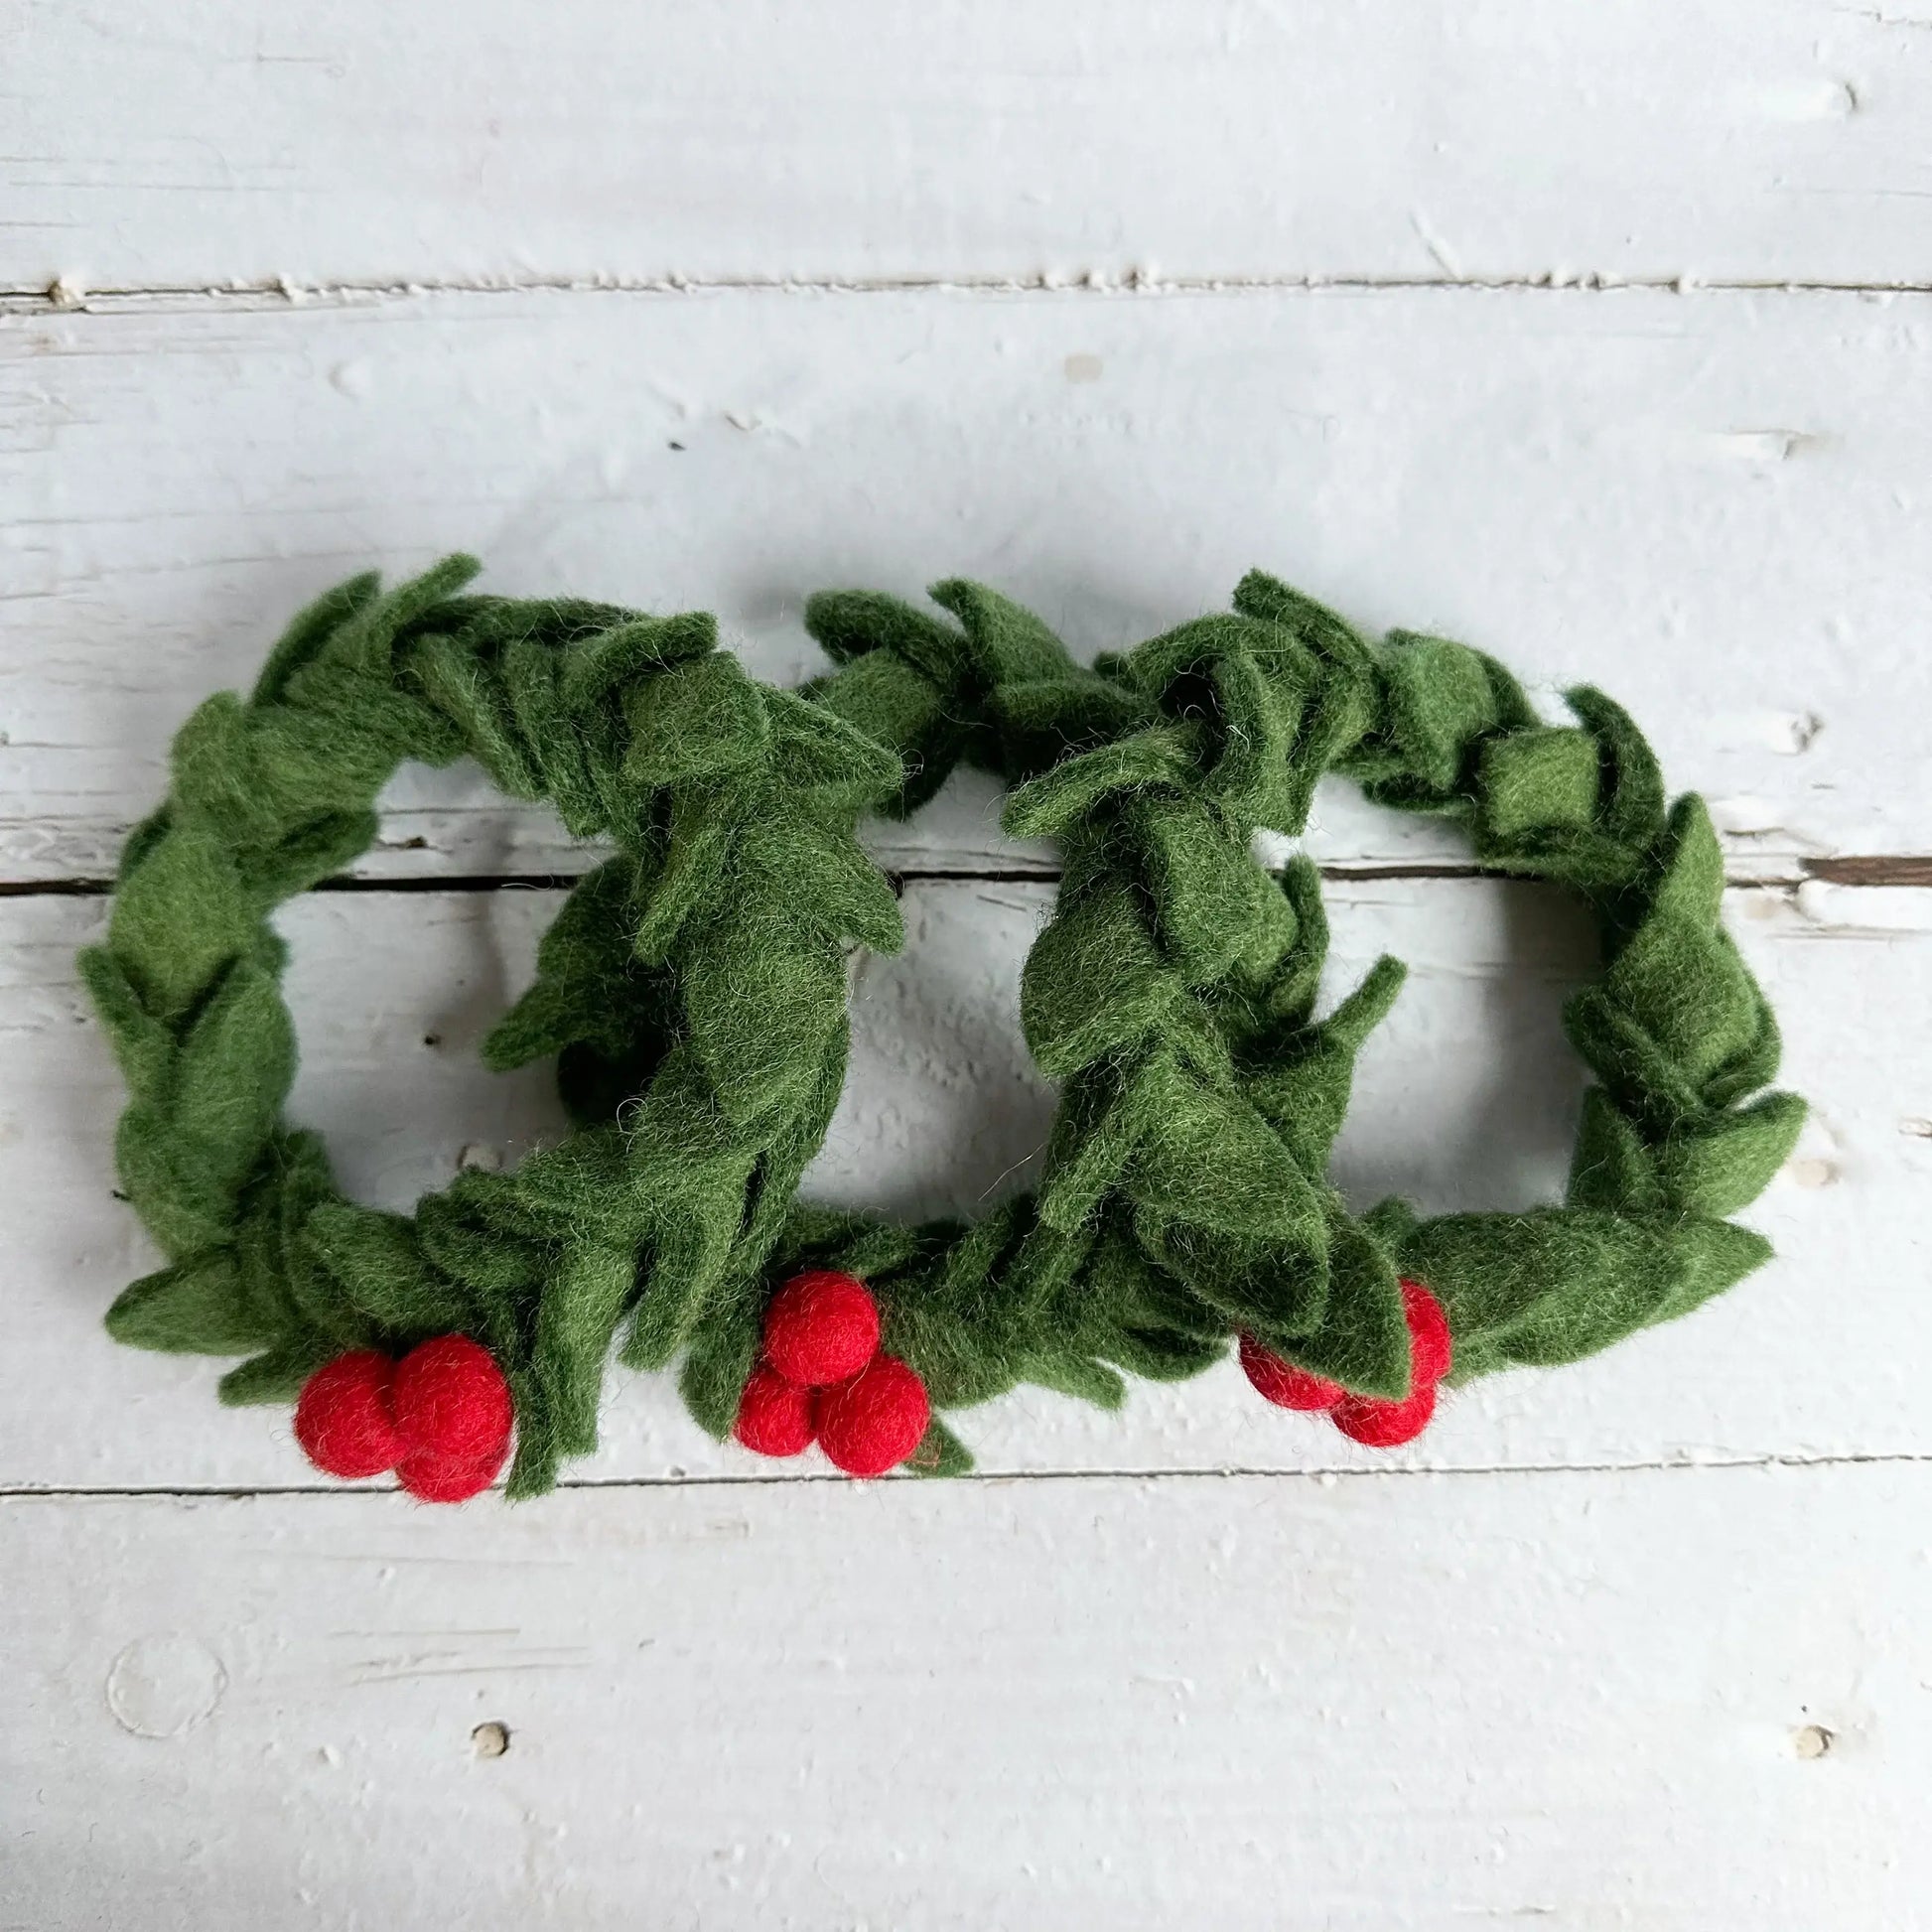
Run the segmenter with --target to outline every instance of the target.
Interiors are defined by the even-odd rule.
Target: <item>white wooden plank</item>
[[[1540,686],[1599,681],[1653,731],[1675,782],[1708,792],[1744,876],[1796,876],[1810,857],[1932,850],[1932,763],[1923,757],[1932,559],[1920,525],[1932,454],[1928,300],[1398,292],[1167,297],[1070,304],[1039,296],[451,297],[376,309],[76,316],[0,328],[0,879],[99,876],[161,787],[167,733],[210,688],[247,679],[297,602],[371,560],[405,569],[450,546],[483,551],[499,590],[598,594],[655,609],[715,607],[759,673],[791,679],[818,661],[796,619],[810,589],[863,581],[912,594],[939,575],[975,574],[1037,606],[1081,651],[1127,643],[1224,602],[1245,568],[1274,568],[1372,626],[1437,627],[1486,645]],[[572,871],[583,864],[547,813],[507,813],[478,782],[409,776],[370,874]],[[1461,848],[1444,829],[1367,810],[1343,787],[1321,804],[1311,849],[1339,864],[1448,859]],[[1012,862],[984,784],[877,840],[896,865]]]
[[[1793,1932],[1919,1925],[1932,1874],[1922,1801],[1932,1775],[1931,1471],[1910,1467],[1158,1482],[1125,1478],[958,1488],[915,1484],[580,1492],[491,1517],[409,1509],[387,1498],[18,1499],[0,1505],[1,1778],[8,1793],[4,1924],[241,1932],[275,1924],[766,1928],[1166,1928],[1433,1932],[1515,1922],[1668,1932]]]
[[[1925,126],[1932,104],[1922,6],[1855,8],[1824,0],[1640,1],[1556,12],[1534,0],[1389,0],[1370,11],[1341,0],[1278,7],[1241,0],[977,0],[977,4],[570,1],[534,10],[514,0],[349,0],[297,10],[266,0],[189,0],[160,18],[139,0],[15,0],[7,42],[9,134],[0,168],[0,284],[174,287],[284,276],[324,282],[617,278],[1120,275],[1145,267],[1193,276],[1522,276],[1558,272],[1842,282],[1924,278]]]
[[[1749,1216],[1779,1244],[1779,1261],[1710,1310],[1572,1370],[1498,1378],[1456,1395],[1405,1464],[1466,1468],[1932,1454],[1924,1393],[1932,1367],[1924,1198],[1932,1168],[1932,1039],[1914,1024],[1932,957],[1932,895],[1863,890],[1798,904],[1779,893],[1734,893],[1730,919],[1787,1028],[1787,1077],[1817,1108],[1796,1162]],[[97,1325],[114,1292],[154,1263],[129,1211],[111,1199],[111,1135],[122,1092],[76,983],[70,955],[103,917],[99,901],[59,897],[1,900],[0,1192],[8,1227],[6,1401],[0,1404],[0,1486],[158,1487],[321,1484],[292,1444],[286,1410],[221,1411],[212,1398],[217,1364],[118,1349]],[[1525,1203],[1559,1193],[1581,1074],[1559,1035],[1560,998],[1588,969],[1588,939],[1575,913],[1541,890],[1464,881],[1377,882],[1334,887],[1335,988],[1351,983],[1384,948],[1412,961],[1411,985],[1366,1053],[1335,1173],[1359,1207],[1399,1190],[1431,1210]],[[292,1108],[327,1136],[345,1186],[359,1198],[401,1207],[449,1178],[467,1147],[512,1161],[560,1123],[541,1070],[497,1080],[474,1063],[475,1042],[525,980],[555,893],[314,896],[285,913],[305,1061]],[[1017,1035],[1018,965],[1049,899],[1043,886],[931,882],[907,890],[908,950],[858,972],[853,1072],[810,1192],[897,1213],[972,1212],[1025,1177],[1053,1104]],[[1267,1409],[1229,1365],[1184,1387],[1139,1388],[1117,1417],[1033,1389],[960,1417],[961,1429],[991,1471],[1372,1467],[1383,1461],[1317,1422]],[[685,1417],[667,1380],[613,1371],[604,1407],[605,1448],[571,1471],[589,1481],[813,1474],[816,1457],[780,1468],[711,1443]]]

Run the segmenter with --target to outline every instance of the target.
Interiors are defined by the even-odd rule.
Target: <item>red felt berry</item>
[[[816,1393],[814,1415],[819,1443],[830,1460],[845,1473],[860,1477],[878,1476],[908,1458],[923,1438],[930,1420],[930,1403],[922,1380],[908,1365],[881,1352],[856,1377]]]
[[[426,1449],[413,1449],[398,1463],[397,1475],[403,1489],[421,1501],[440,1503],[463,1502],[487,1488],[503,1465],[508,1449],[506,1440],[493,1452],[478,1457],[453,1456]]]
[[[510,1438],[514,1414],[510,1394],[502,1373],[487,1349],[466,1335],[448,1334],[420,1344],[396,1365],[391,1399],[398,1432],[407,1448],[468,1463],[493,1457],[492,1474]]]
[[[782,1286],[765,1311],[763,1332],[764,1359],[786,1379],[804,1388],[825,1386],[851,1378],[864,1369],[878,1350],[881,1328],[877,1306],[865,1283],[846,1273],[814,1269],[794,1276]]]
[[[298,1442],[316,1467],[338,1477],[357,1479],[379,1474],[395,1466],[404,1449],[390,1409],[394,1363],[376,1351],[358,1351],[342,1355],[314,1372],[303,1386],[295,1409],[294,1428]]]
[[[1271,1403],[1290,1410],[1311,1412],[1331,1409],[1346,1393],[1342,1385],[1293,1365],[1266,1348],[1250,1334],[1241,1335],[1239,1353],[1242,1368],[1255,1390]]]
[[[767,1365],[755,1367],[743,1393],[734,1432],[737,1442],[758,1453],[774,1457],[787,1457],[801,1453],[814,1438],[811,1392],[784,1378]]]
[[[1345,1395],[1330,1413],[1336,1428],[1348,1438],[1371,1448],[1389,1448],[1405,1444],[1420,1435],[1434,1415],[1437,1399],[1437,1384],[1417,1379],[1410,1395],[1397,1401],[1352,1394]]]
[[[1416,1382],[1438,1383],[1449,1373],[1452,1361],[1452,1336],[1445,1311],[1436,1296],[1424,1285],[1405,1279],[1401,1283],[1405,1314],[1411,1337],[1412,1373]]]

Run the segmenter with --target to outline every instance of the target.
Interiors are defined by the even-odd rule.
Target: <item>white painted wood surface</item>
[[[497,588],[537,595],[562,585],[650,609],[714,608],[761,673],[789,680],[823,663],[797,623],[809,591],[859,581],[916,596],[937,576],[978,575],[1038,608],[1082,651],[1126,644],[1225,602],[1245,569],[1270,567],[1373,627],[1439,628],[1488,647],[1544,687],[1597,680],[1646,722],[1671,772],[1709,794],[1743,876],[1797,878],[1820,856],[1932,850],[1932,777],[1918,705],[1932,571],[1923,523],[1932,464],[1932,297],[1276,291],[1178,297],[530,294],[261,311],[203,305],[22,320],[0,336],[0,473],[17,510],[0,553],[0,635],[8,639],[0,872],[13,879],[100,876],[164,780],[166,733],[212,686],[245,681],[289,610],[375,555],[401,570],[455,547],[480,551]],[[552,872],[581,866],[548,812],[507,813],[487,790],[410,776],[397,788],[387,842],[365,876]],[[1334,864],[1461,858],[1443,828],[1362,808],[1344,786],[1323,804],[1311,850]],[[879,838],[893,864],[1011,863],[984,786]]]
[[[571,1492],[493,1523],[408,1512],[385,1496],[20,1500],[4,1513],[7,1569],[36,1582],[0,1599],[12,1720],[0,1731],[0,1773],[11,1787],[8,1926],[165,1924],[230,1932],[285,1925],[786,1928],[1226,1927],[1232,1932],[1361,1932],[1492,1924],[1773,1932],[1920,1925],[1929,1876],[1922,1798],[1932,1774],[1932,1569],[1921,1559],[1932,1481],[1923,1465],[1357,1478],[765,1485]],[[507,1731],[507,1752],[480,1756],[483,1725]],[[1901,1522],[1921,1561],[1896,1561]]]
[[[1929,1243],[1932,503],[1932,33],[1915,2],[1180,4],[512,5],[0,0],[0,1928],[279,1926],[1291,1927],[1297,1932],[1453,1932],[1485,1922],[1750,1932],[1928,1924],[1932,1732]],[[658,1378],[615,1378],[604,1449],[542,1505],[436,1512],[315,1478],[276,1413],[219,1411],[208,1365],[113,1349],[97,1315],[151,1254],[110,1188],[115,1079],[72,973],[121,835],[161,788],[169,732],[207,690],[244,679],[295,603],[371,560],[400,572],[452,546],[482,551],[494,587],[715,608],[763,675],[811,667],[795,613],[811,588],[976,574],[1033,603],[1089,651],[1213,608],[1259,562],[1372,625],[1434,626],[1493,648],[1546,691],[1588,678],[1628,702],[1727,833],[1731,923],[1787,1023],[1789,1077],[1816,1105],[1795,1160],[1752,1214],[1782,1257],[1736,1296],[1581,1368],[1465,1391],[1413,1449],[1377,1458],[1218,1373],[1104,1417],[1033,1391],[963,1419],[989,1473],[963,1485],[852,1485],[708,1445]],[[542,1074],[484,1076],[473,1045],[521,981],[556,893],[491,882],[579,870],[584,855],[465,774],[405,774],[360,884],[288,910],[305,1064],[295,1099],[363,1198],[402,1203],[470,1158],[512,1157],[558,1125]],[[1549,894],[1470,879],[1454,841],[1331,793],[1309,840],[1331,874],[1337,988],[1387,947],[1416,974],[1365,1060],[1336,1171],[1358,1203],[1397,1188],[1432,1206],[1529,1201],[1557,1187],[1580,1075],[1559,1044],[1557,1004],[1589,963],[1579,921]],[[1006,843],[982,784],[874,841],[906,879],[907,954],[857,965],[854,1075],[813,1188],[914,1212],[1023,1181],[1052,1104],[1017,1040],[1017,964],[1048,898],[1051,854]]]
[[[837,5],[689,0],[421,0],[404,11],[375,0],[294,9],[275,0],[182,0],[161,14],[141,0],[9,0],[4,51],[12,125],[0,165],[0,286],[185,287],[214,283],[842,278],[1325,277],[1520,278],[1570,274],[1781,282],[1925,280],[1926,124],[1932,108],[1925,1],[1643,0],[1555,9],[1544,0],[839,0]]]

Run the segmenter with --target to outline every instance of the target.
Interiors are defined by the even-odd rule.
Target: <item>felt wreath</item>
[[[298,1400],[295,1433],[321,1467],[449,1500],[489,1484],[515,1442],[507,1493],[532,1496],[594,1443],[606,1361],[680,1369],[683,1399],[707,1430],[772,1455],[819,1446],[849,1473],[962,1471],[971,1458],[938,1417],[1027,1382],[1114,1407],[1130,1376],[1185,1378],[1237,1347],[1255,1388],[1373,1444],[1407,1441],[1429,1421],[1439,1381],[1576,1359],[1694,1308],[1766,1260],[1768,1243],[1732,1222],[1790,1152],[1804,1105],[1766,1087],[1780,1054],[1773,1015],[1720,921],[1721,853],[1701,800],[1667,802],[1656,759],[1625,713],[1590,688],[1569,694],[1572,724],[1545,724],[1506,670],[1463,644],[1399,632],[1373,648],[1336,616],[1259,573],[1238,587],[1233,608],[1082,668],[1039,620],[983,587],[953,580],[931,592],[951,621],[870,592],[813,597],[805,622],[837,668],[797,692],[760,686],[719,645],[713,619],[463,594],[477,565],[457,557],[385,595],[371,574],[337,587],[292,623],[248,697],[211,696],[175,739],[170,800],[129,838],[107,936],[81,963],[133,1095],[116,1141],[123,1188],[168,1259],[113,1303],[109,1332],[135,1346],[248,1356],[220,1380],[227,1403]],[[318,1138],[281,1118],[295,1053],[271,912],[371,843],[376,793],[399,763],[469,755],[514,796],[550,800],[573,835],[616,847],[575,889],[542,942],[536,980],[483,1044],[494,1068],[553,1054],[576,1132],[505,1173],[469,1172],[401,1216],[345,1200]],[[1325,1177],[1358,1047],[1397,993],[1403,968],[1386,957],[1324,1018],[1314,1010],[1327,934],[1313,867],[1267,871],[1251,851],[1257,828],[1299,833],[1318,777],[1333,769],[1388,806],[1460,818],[1485,868],[1567,884],[1595,911],[1603,970],[1566,1009],[1570,1037],[1592,1071],[1563,1205],[1421,1219],[1397,1200],[1355,1217]],[[1064,884],[1025,969],[1021,1016],[1033,1056],[1063,1092],[1038,1185],[974,1221],[902,1224],[794,1197],[839,1097],[847,1051],[847,950],[900,944],[896,895],[854,838],[863,814],[914,810],[963,759],[1004,775],[1008,830],[1059,842]]]

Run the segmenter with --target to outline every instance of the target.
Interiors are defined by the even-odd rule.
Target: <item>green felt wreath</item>
[[[550,1487],[562,1458],[592,1449],[606,1361],[680,1369],[687,1406],[717,1436],[733,1430],[777,1286],[806,1269],[856,1275],[876,1297],[885,1342],[944,1413],[1029,1382],[1113,1407],[1128,1375],[1178,1379],[1214,1363],[1233,1337],[1365,1398],[1403,1399],[1413,1369],[1402,1278],[1432,1289],[1453,1329],[1454,1378],[1576,1359],[1695,1307],[1767,1259],[1768,1243],[1725,1218],[1751,1201],[1790,1151],[1804,1106],[1766,1087],[1780,1054],[1773,1015],[1720,922],[1721,853],[1701,800],[1667,801],[1655,758],[1627,715],[1593,689],[1570,693],[1573,724],[1545,724],[1499,664],[1462,644],[1399,632],[1373,648],[1337,617],[1264,575],[1245,579],[1232,608],[1083,668],[1030,613],[965,581],[934,587],[944,618],[869,592],[814,597],[805,621],[837,668],[798,692],[760,686],[719,644],[710,616],[645,617],[601,604],[464,595],[476,564],[456,557],[386,595],[369,574],[328,593],[278,642],[250,697],[211,696],[176,737],[170,800],[129,839],[107,936],[82,965],[133,1095],[116,1141],[122,1186],[168,1259],[114,1302],[109,1332],[136,1346],[247,1356],[219,1385],[229,1403],[290,1400],[323,1364],[455,1333],[482,1343],[506,1377],[516,1419],[512,1497]],[[470,1172],[402,1216],[345,1200],[319,1141],[281,1118],[295,1055],[273,908],[352,861],[375,836],[374,798],[399,763],[465,756],[515,797],[550,800],[572,834],[616,849],[576,887],[542,943],[536,981],[484,1042],[494,1068],[553,1054],[577,1132],[506,1173]],[[1356,1218],[1325,1177],[1360,1043],[1398,992],[1403,968],[1386,958],[1325,1018],[1314,1011],[1327,934],[1312,866],[1262,867],[1253,834],[1301,832],[1319,776],[1346,773],[1384,805],[1462,818],[1484,867],[1574,887],[1597,916],[1603,971],[1566,1010],[1570,1035],[1592,1072],[1564,1205],[1421,1220],[1397,1201]],[[896,896],[854,837],[864,814],[912,811],[965,759],[1006,779],[1008,830],[1057,840],[1065,865],[1057,908],[1026,963],[1021,1014],[1030,1049],[1063,1094],[1039,1185],[973,1222],[895,1223],[794,1198],[838,1099],[847,1053],[847,950],[900,944]],[[910,1465],[950,1473],[970,1459],[936,1416]]]

